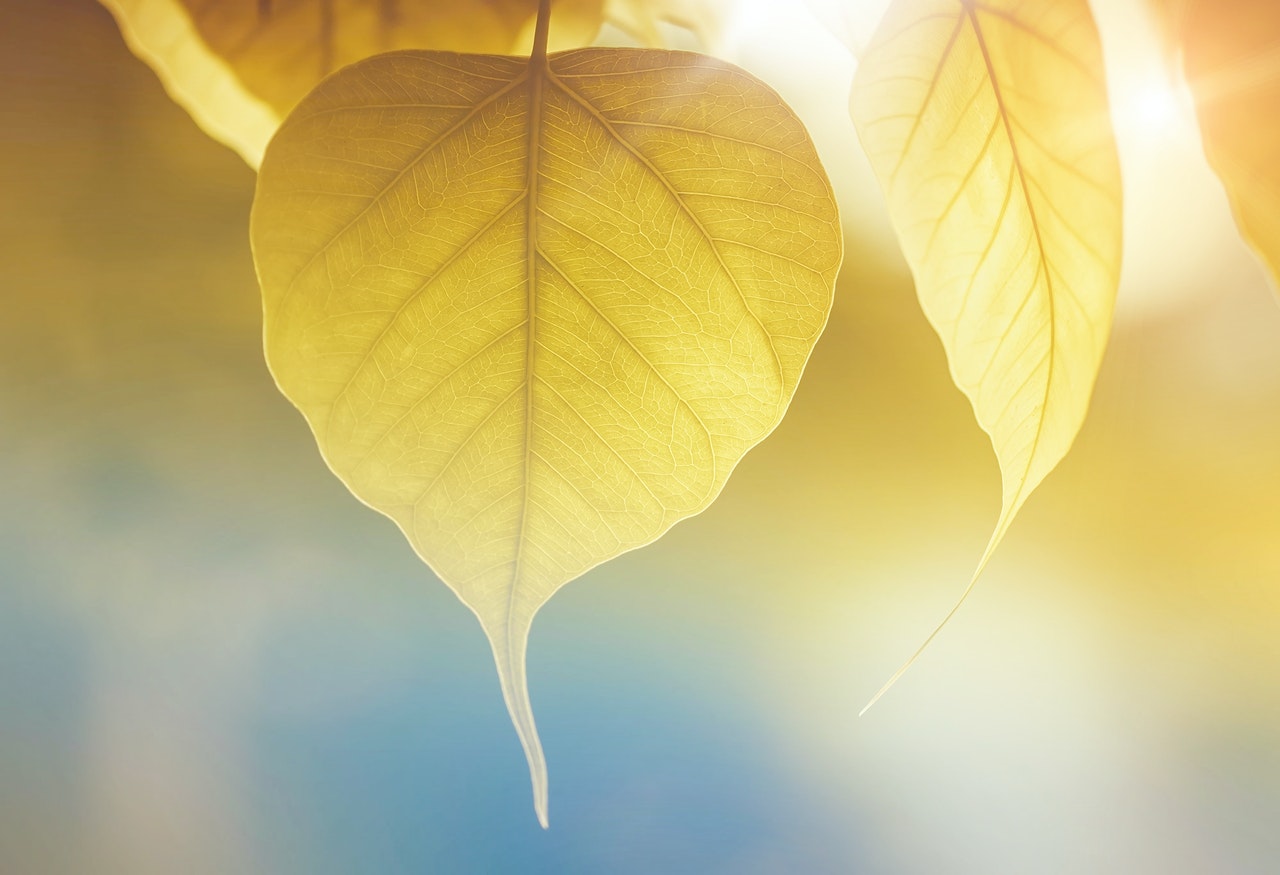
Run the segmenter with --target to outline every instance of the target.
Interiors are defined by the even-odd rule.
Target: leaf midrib
[[[525,406],[522,476],[522,496],[511,580],[508,587],[504,623],[507,662],[509,670],[513,643],[513,623],[515,594],[522,577],[530,499],[531,466],[533,458],[534,402],[534,387],[537,322],[536,312],[538,241],[538,185],[540,178],[539,166],[542,148],[543,94],[548,74],[546,50],[547,24],[547,10],[545,2],[540,10],[534,46],[525,77],[529,91],[527,118],[529,124],[526,171],[526,348],[524,384]]]
[[[471,237],[472,243],[524,199],[527,210],[526,322],[527,344],[523,387],[525,394],[525,430],[522,470],[524,480],[515,557],[511,561],[512,575],[507,594],[507,626],[511,621],[515,599],[524,568],[524,554],[530,505],[529,474],[534,457],[533,440],[535,362],[538,344],[536,307],[539,245],[538,241],[540,160],[543,148],[546,89],[553,87],[587,112],[615,142],[640,163],[673,198],[682,213],[695,227],[714,256],[722,275],[730,282],[748,317],[758,326],[770,349],[773,369],[779,382],[778,403],[785,394],[785,374],[774,339],[752,307],[735,274],[728,268],[717,240],[663,172],[615,127],[612,119],[552,71],[545,59],[538,65],[531,56],[530,63],[505,84],[484,97],[428,142],[316,251],[293,276],[280,297],[281,306],[300,280],[333,245],[354,227],[425,158],[475,120],[484,109],[521,88],[528,87],[528,149],[525,192],[508,202]],[[684,399],[629,338],[622,338],[649,365],[706,432],[708,427]],[[450,259],[410,296],[415,299],[454,259]],[[711,133],[676,126],[645,123],[641,126],[664,127],[715,136]],[[355,378],[355,371],[338,396],[344,395]],[[391,322],[379,334],[384,336],[396,320],[393,312]]]
[[[1008,502],[1001,516],[1006,516],[1016,509],[1023,495],[1043,434],[1050,393],[1053,383],[1058,340],[1057,334],[1055,294],[1053,286],[1052,271],[1048,270],[1049,260],[1040,229],[1040,224],[1027,182],[1028,176],[1021,159],[1012,121],[996,74],[990,52],[977,16],[979,5],[971,0],[961,0],[961,5],[970,21],[987,73],[1001,121],[1009,139],[1012,168],[1017,175],[1029,216],[1042,266],[1045,292],[1049,302],[1048,311],[1050,349],[1048,354],[1044,388],[1036,430],[1028,452],[1027,461],[1013,497]],[[1000,16],[1004,21],[1011,17]],[[985,11],[991,11],[985,7],[980,7]]]
[[[681,211],[695,226],[714,255],[718,266],[732,286],[749,318],[758,326],[767,342],[779,384],[778,404],[785,393],[785,373],[772,336],[750,305],[738,280],[725,262],[714,237],[663,172],[644,154],[618,131],[601,110],[552,72],[548,62],[531,57],[524,79],[530,90],[529,111],[528,162],[526,166],[526,193],[528,212],[526,235],[528,250],[527,277],[527,346],[524,385],[526,396],[525,429],[522,469],[524,486],[517,531],[516,554],[512,562],[512,575],[507,591],[505,626],[508,648],[511,643],[513,611],[516,591],[521,581],[530,497],[530,470],[535,454],[532,447],[534,413],[533,386],[535,377],[537,272],[539,208],[538,202],[539,160],[543,146],[544,90],[549,83],[583,109],[624,149],[636,160],[640,162],[674,199]],[[706,426],[679,393],[667,383],[673,393],[706,431]],[[627,343],[666,384],[665,379],[629,339],[624,337]]]

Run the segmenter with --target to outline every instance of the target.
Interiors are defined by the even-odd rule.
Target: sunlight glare
[[[1223,258],[1241,248],[1222,188],[1203,156],[1192,98],[1185,84],[1172,70],[1143,0],[1114,0],[1094,8],[1103,43],[1114,128],[1121,161],[1125,207],[1125,248],[1117,321],[1177,308],[1220,287]]]
[[[1133,72],[1116,83],[1115,90],[1121,98],[1116,115],[1118,125],[1134,128],[1145,137],[1162,138],[1173,136],[1184,137],[1194,132],[1195,123],[1192,99],[1184,84],[1173,78],[1163,69],[1148,69]]]
[[[1164,130],[1178,121],[1179,107],[1173,90],[1165,83],[1149,82],[1144,84],[1134,93],[1132,106],[1133,118],[1144,126],[1155,131]]]

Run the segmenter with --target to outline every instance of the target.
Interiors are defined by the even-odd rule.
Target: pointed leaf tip
[[[493,647],[505,699],[528,759],[539,821],[547,823],[546,771],[525,684],[525,638],[535,613],[563,584],[622,552],[647,544],[714,501],[738,461],[780,422],[827,317],[843,247],[834,195],[805,128],[775,92],[738,68],[688,52],[592,48],[552,55],[541,65],[510,57],[398,51],[359,62],[326,79],[290,115],[266,149],[251,218],[253,249],[263,297],[267,361],[281,389],[307,417],[327,463],[358,498],[396,521],[421,557],[479,618]]]
[[[921,305],[944,345],[954,382],[969,398],[980,426],[989,434],[1002,472],[1002,508],[994,530],[965,595],[982,572],[1027,497],[1066,454],[1082,424],[1108,337],[1119,279],[1121,242],[1121,187],[1097,31],[1086,0],[895,0],[863,55],[856,74],[850,107],[861,141],[888,199],[890,214],[914,276]]]
[[[544,753],[538,733],[528,689],[526,662],[528,634],[532,623],[509,619],[489,624],[482,623],[493,652],[504,702],[526,758],[530,774],[535,812],[541,826],[545,829],[549,828],[548,811],[549,804],[548,771]]]

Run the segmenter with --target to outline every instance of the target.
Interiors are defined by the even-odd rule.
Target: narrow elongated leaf
[[[1085,0],[896,0],[861,58],[850,107],[862,142],[884,190],[924,311],[944,343],[954,381],[970,399],[979,423],[990,434],[1003,477],[1002,511],[977,570],[979,574],[1026,498],[1066,453],[1084,418],[1109,331],[1118,279],[1121,243],[1120,183],[1097,32]]]
[[[1274,286],[1280,290],[1280,3],[1269,0],[1163,0],[1174,50],[1181,56],[1184,75],[1193,94],[1206,157],[1226,189],[1240,232],[1269,270]]]
[[[115,16],[132,51],[154,68],[171,95],[210,135],[236,150],[253,168],[259,165],[265,145],[289,110],[329,73],[352,62],[389,50],[417,48],[500,53],[529,53],[539,0],[458,0],[454,2],[398,0],[100,0]],[[549,38],[552,49],[589,45],[601,25],[603,0],[555,0],[554,26]]]
[[[532,617],[561,585],[611,557],[649,542],[712,501],[743,454],[777,426],[826,318],[842,248],[833,193],[801,122],[769,88],[736,68],[689,53],[595,48],[535,60],[416,52],[386,54],[354,65],[323,82],[292,114],[266,150],[252,216],[252,239],[263,293],[267,360],[282,390],[308,418],[327,463],[361,500],[396,521],[419,554],[477,615],[493,647],[505,700],[529,760],[538,815],[546,823],[546,772],[526,689],[525,649]]]

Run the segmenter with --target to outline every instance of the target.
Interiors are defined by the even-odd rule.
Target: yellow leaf
[[[1205,153],[1225,188],[1241,233],[1269,270],[1274,285],[1280,290],[1280,3],[1270,0],[1164,0],[1163,6],[1174,51],[1181,56],[1184,75],[1193,94]]]
[[[255,169],[268,140],[293,106],[328,74],[345,65],[384,51],[408,48],[527,54],[532,44],[538,0],[458,0],[449,3],[408,0],[100,0],[115,16],[130,49],[155,70],[172,97],[214,138],[236,150]],[[603,0],[556,0],[550,46],[568,48],[590,44],[600,26]]]
[[[676,522],[709,506],[740,458],[779,423],[826,318],[842,249],[832,190],[803,126],[775,92],[739,69],[695,54],[632,49],[590,49],[531,59],[421,52],[391,53],[356,64],[325,81],[293,112],[266,150],[250,225],[263,296],[267,361],[281,389],[307,417],[329,466],[362,501],[396,521],[421,557],[477,615],[493,647],[506,704],[528,757],[539,819],[546,823],[546,776],[525,683],[525,644],[533,616],[560,586],[601,562],[654,540]]]
[[[705,50],[717,51],[729,17],[733,0],[605,0],[605,18],[610,23],[632,35],[646,45],[652,47],[662,47],[666,44],[659,24],[669,23],[691,31]]]
[[[850,108],[866,153],[881,183],[924,311],[943,342],[955,383],[968,396],[980,425],[990,436],[1003,474],[1002,511],[973,579],[977,578],[1027,497],[1064,456],[1082,424],[1109,332],[1118,280],[1121,244],[1121,189],[1096,29],[1085,0],[898,0],[890,8],[859,63]]]

